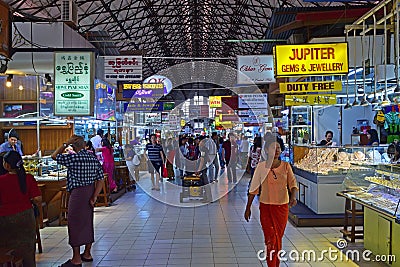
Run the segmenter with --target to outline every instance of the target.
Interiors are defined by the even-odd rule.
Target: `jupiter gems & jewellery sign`
[[[55,92],[54,103],[55,107],[54,110],[55,115],[62,116],[84,116],[93,115],[94,81],[94,57],[93,52],[54,52],[54,84]]]

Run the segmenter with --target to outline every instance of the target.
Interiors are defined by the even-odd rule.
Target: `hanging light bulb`
[[[6,87],[10,88],[12,85],[12,83],[13,75],[11,74],[7,76],[6,81]]]
[[[381,104],[382,106],[382,107],[391,105],[391,101],[385,96],[387,95],[385,95],[383,100]]]
[[[353,101],[352,106],[358,106],[361,104],[358,102],[358,98],[356,97],[355,96],[354,103]]]
[[[18,89],[22,91],[23,89],[24,91],[24,88],[22,84],[20,85],[19,85]]]
[[[353,108],[352,107],[352,106],[347,99],[347,102],[345,106],[344,107],[345,110]]]
[[[362,106],[368,106],[370,103],[367,101],[365,93],[363,97],[363,98],[360,104]]]

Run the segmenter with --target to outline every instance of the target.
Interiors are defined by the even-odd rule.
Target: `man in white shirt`
[[[95,150],[102,147],[101,143],[102,137],[103,139],[104,131],[102,129],[98,129],[97,131],[97,135],[91,138],[90,140],[92,143],[94,150]],[[96,152],[96,155],[99,160],[102,161],[102,152]]]

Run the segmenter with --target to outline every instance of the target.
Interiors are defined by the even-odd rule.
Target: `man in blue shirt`
[[[18,143],[18,135],[14,129],[11,129],[8,134],[8,141],[7,141],[0,145],[0,153],[4,152],[13,151],[17,151],[22,157],[23,153],[19,144]]]

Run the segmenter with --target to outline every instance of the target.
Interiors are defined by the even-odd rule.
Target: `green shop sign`
[[[93,116],[94,94],[94,56],[93,52],[54,52],[54,87],[55,91],[54,108],[54,112],[56,116]]]

